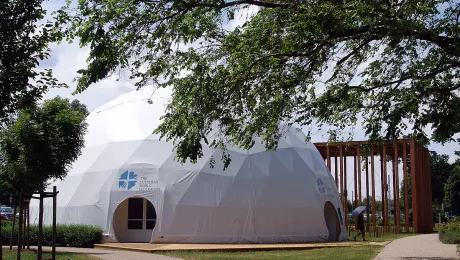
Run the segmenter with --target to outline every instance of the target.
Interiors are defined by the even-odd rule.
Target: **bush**
[[[101,243],[103,238],[102,231],[99,227],[84,225],[56,225],[56,246],[90,248],[97,243]],[[2,241],[3,245],[9,245],[12,225],[11,221],[2,221]],[[43,226],[43,230],[44,246],[51,246],[52,242],[52,226]],[[30,225],[29,241],[30,245],[37,245],[38,241],[38,225]],[[17,244],[18,225],[16,225],[14,230],[13,239],[13,244]]]
[[[460,244],[460,220],[457,219],[453,219],[446,224],[439,227],[439,238],[441,242],[448,244]]]

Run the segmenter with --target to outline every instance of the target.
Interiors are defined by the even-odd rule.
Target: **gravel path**
[[[428,234],[426,235],[418,235],[395,240],[389,244],[379,253],[375,259],[393,259],[416,260],[427,260],[431,259],[444,260],[449,260],[460,259],[460,255],[455,251],[457,250],[456,245],[449,245],[441,243],[438,238],[438,234]]]
[[[116,250],[95,249],[91,248],[81,248],[61,247],[57,247],[56,250],[58,252],[64,252],[86,254],[92,256],[98,257],[104,260],[179,260],[181,259],[150,253],[146,253],[126,251]],[[51,247],[43,247],[43,250],[51,251]]]

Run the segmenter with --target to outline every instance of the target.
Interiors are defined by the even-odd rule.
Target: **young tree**
[[[332,132],[354,125],[362,115],[365,132],[372,140],[381,137],[388,139],[398,138],[407,131],[418,137],[426,137],[425,127],[433,127],[432,141],[447,141],[460,131],[459,79],[460,65],[460,2],[449,0],[374,0],[262,1],[190,0],[140,0],[135,3],[127,0],[108,1],[82,0],[76,9],[70,8],[59,11],[59,21],[64,23],[61,28],[70,38],[79,37],[81,45],[91,47],[88,67],[79,71],[78,92],[121,69],[129,69],[139,88],[152,82],[160,87],[174,86],[174,93],[163,121],[156,132],[169,139],[175,140],[178,158],[195,160],[202,155],[202,140],[223,149],[228,142],[247,148],[253,146],[255,134],[263,137],[266,148],[275,149],[283,132],[279,124],[329,126]],[[224,25],[247,16],[247,21],[233,29]],[[208,140],[209,133],[218,133],[213,140]]]
[[[4,119],[10,113],[15,113],[17,109],[26,107],[39,100],[49,87],[58,86],[64,86],[64,84],[58,84],[55,78],[53,78],[51,70],[45,70],[40,73],[37,69],[41,61],[48,58],[49,54],[48,44],[53,40],[52,23],[42,21],[46,12],[42,7],[44,0],[4,0],[0,9],[0,119]]]
[[[19,111],[15,116],[10,119],[4,128],[0,129],[0,151],[2,180],[14,185],[19,195],[20,216],[21,215],[24,195],[43,191],[50,179],[61,179],[65,177],[70,166],[78,157],[84,144],[84,137],[87,127],[85,120],[88,112],[85,106],[76,100],[71,102],[67,99],[57,97],[50,100],[46,100],[43,104],[30,107]],[[19,226],[18,251],[20,251],[22,242],[22,217],[19,217]],[[39,247],[39,257],[41,252]],[[18,252],[18,260],[20,255]]]
[[[13,181],[17,182],[17,187],[25,192],[29,192],[40,191],[44,189],[48,180],[53,179],[61,179],[65,177],[68,169],[73,161],[80,155],[84,142],[84,136],[87,126],[85,120],[88,113],[86,107],[77,100],[71,102],[67,99],[57,97],[50,100],[46,100],[43,104],[19,111],[16,118],[12,119],[5,129],[0,130],[0,145],[2,154],[5,159],[5,163],[2,168],[10,177]]]

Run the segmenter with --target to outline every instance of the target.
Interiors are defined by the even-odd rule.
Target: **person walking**
[[[365,238],[365,223],[363,214],[362,212],[357,216],[356,221],[355,228],[357,232],[357,235],[353,237],[354,239],[355,242],[357,238],[360,234],[362,236],[363,240],[363,241],[367,241]]]

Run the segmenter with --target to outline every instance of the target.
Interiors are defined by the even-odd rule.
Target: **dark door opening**
[[[335,208],[333,204],[329,201],[328,200],[325,204],[324,209],[324,216],[327,228],[329,233],[328,237],[328,241],[338,241],[340,236],[341,230],[340,224],[336,209]]]

